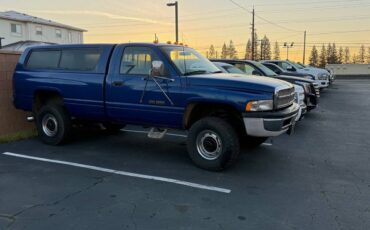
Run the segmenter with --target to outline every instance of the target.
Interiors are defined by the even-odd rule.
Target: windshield
[[[296,68],[298,69],[302,69],[305,68],[300,65],[296,63],[289,61],[289,65],[290,64]]]
[[[236,67],[232,66],[222,66],[228,73],[243,74],[245,74],[243,71]]]
[[[221,72],[215,65],[203,56],[193,49],[185,47],[175,46],[165,46],[161,48],[175,65],[181,73],[183,75],[205,74],[212,73],[216,73]]]
[[[262,64],[258,62],[253,63],[262,71],[263,71],[265,75],[270,77],[275,76],[277,76],[277,74],[267,67]]]

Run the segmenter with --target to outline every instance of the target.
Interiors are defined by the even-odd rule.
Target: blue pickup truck
[[[28,48],[21,56],[13,77],[14,85],[14,104],[16,108],[32,112],[40,138],[45,144],[58,145],[66,142],[70,136],[74,122],[94,122],[102,124],[109,130],[120,130],[127,124],[140,125],[152,128],[148,137],[157,138],[163,137],[168,129],[188,130],[187,145],[189,156],[197,166],[209,170],[219,171],[226,168],[236,161],[241,145],[258,146],[269,137],[277,136],[292,130],[299,107],[294,101],[294,88],[290,83],[273,79],[264,79],[252,76],[247,78],[242,75],[220,73],[217,67],[193,49],[176,45],[142,43],[86,45],[59,45]]]

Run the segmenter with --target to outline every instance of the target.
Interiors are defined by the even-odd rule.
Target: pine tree
[[[321,50],[319,58],[319,66],[321,67],[325,67],[327,63],[326,50],[325,46],[323,43]]]
[[[315,67],[319,65],[319,58],[318,51],[315,45],[312,47],[311,54],[309,60],[311,66],[315,66]]]
[[[274,48],[274,55],[273,59],[276,60],[280,60],[280,49],[279,44],[276,40]]]
[[[212,44],[209,49],[208,56],[209,59],[213,59],[216,58],[216,53],[215,48]]]
[[[344,51],[342,47],[340,45],[339,51],[337,63],[340,64],[342,64],[344,59]]]
[[[228,48],[228,54],[230,59],[237,59],[238,57],[236,49],[232,40],[230,40]]]
[[[336,46],[336,45],[334,42],[332,45],[331,62],[332,60],[331,64],[338,64],[338,52]]]
[[[265,35],[262,42],[262,59],[265,60],[270,60],[271,58],[271,45],[270,41],[266,35]]]
[[[225,43],[224,42],[221,53],[221,58],[223,59],[227,59],[229,55],[228,52],[228,48],[227,48]]]
[[[345,64],[349,64],[351,61],[351,57],[349,47],[346,47],[344,51],[344,62]]]
[[[352,60],[352,64],[357,64],[359,60],[358,56],[355,54],[353,54]]]
[[[332,60],[333,62],[332,57],[332,46],[330,42],[327,46],[326,55],[326,63],[332,64],[333,63]]]
[[[368,47],[367,56],[367,63],[370,64],[370,47]]]
[[[361,45],[358,56],[358,61],[360,64],[364,64],[366,60],[366,53],[365,46],[363,45]]]
[[[245,59],[247,60],[251,60],[252,58],[251,59],[252,53],[251,47],[252,45],[250,40],[249,38],[246,46],[245,55]]]

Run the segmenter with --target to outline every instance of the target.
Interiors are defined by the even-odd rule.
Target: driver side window
[[[129,75],[149,75],[152,68],[152,62],[155,61],[161,61],[159,57],[155,54],[151,48],[143,47],[127,47],[124,51],[121,61],[120,74]]]
[[[293,67],[287,63],[283,62],[282,64],[281,62],[281,67],[285,70],[291,71],[294,70],[294,67]]]

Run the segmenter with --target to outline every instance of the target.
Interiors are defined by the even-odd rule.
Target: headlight
[[[324,73],[323,73],[319,75],[318,78],[320,80],[328,80],[328,75]]]
[[[314,80],[314,77],[312,76],[304,76],[305,79]]]
[[[260,100],[258,101],[251,101],[247,103],[245,111],[246,110],[248,112],[268,111],[274,110],[273,109],[273,100]]]

